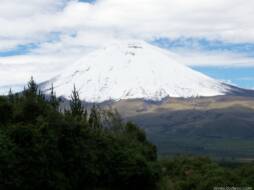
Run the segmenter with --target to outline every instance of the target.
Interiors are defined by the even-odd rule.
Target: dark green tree
[[[58,110],[59,106],[59,100],[56,96],[55,92],[54,91],[54,87],[52,83],[50,90],[50,96],[49,101],[51,105],[52,105],[55,110]]]
[[[8,98],[10,103],[14,103],[15,96],[10,88],[8,95]]]
[[[0,97],[0,125],[1,125],[5,124],[9,122],[13,119],[13,107],[11,103],[9,103],[8,99],[4,97]]]
[[[27,86],[27,90],[26,90],[29,95],[37,95],[38,90],[38,86],[34,80],[32,76],[30,80],[31,81],[29,81]]]
[[[95,128],[100,128],[102,127],[101,118],[100,112],[98,108],[97,108],[95,104],[94,104],[91,109],[90,111],[89,120],[88,118],[89,125],[90,127]]]
[[[75,85],[74,86],[71,97],[70,104],[70,111],[72,116],[74,117],[81,118],[83,116],[84,112],[84,108],[82,104],[82,102],[79,97],[79,93],[76,88]]]
[[[38,92],[38,87],[34,80],[31,80],[25,92],[15,95],[15,101],[11,102],[8,97],[0,97],[0,189],[6,190],[13,189],[31,190],[35,189],[40,190],[50,189],[55,190],[105,189],[109,190],[118,189],[155,189],[156,182],[158,182],[160,169],[155,159],[156,155],[155,149],[147,140],[143,131],[133,124],[127,124],[120,120],[120,116],[113,112],[109,113],[100,109],[94,105],[90,111],[84,110],[78,92],[74,86],[72,96],[70,114],[63,114],[53,106],[50,97],[44,98],[43,92]],[[107,120],[109,127],[105,128],[103,121],[106,117],[111,118]],[[89,121],[87,123],[87,117],[89,111]],[[53,89],[51,94],[55,97]]]

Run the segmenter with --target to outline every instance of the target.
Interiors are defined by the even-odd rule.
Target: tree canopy
[[[97,189],[101,188],[112,189],[152,189],[156,184],[159,178],[160,170],[158,163],[156,161],[156,147],[147,141],[143,131],[133,124],[120,122],[116,123],[117,117],[113,112],[99,110],[97,106],[93,106],[88,117],[88,111],[84,109],[77,90],[75,86],[71,96],[70,109],[65,112],[60,112],[58,99],[56,97],[52,86],[49,98],[40,91],[32,78],[23,93],[15,94],[11,93],[5,97],[0,97],[0,189],[22,189],[26,190],[39,189],[59,189],[64,190]]]

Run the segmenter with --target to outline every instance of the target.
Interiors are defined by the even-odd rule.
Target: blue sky
[[[246,57],[253,58],[254,56],[254,43],[239,43],[225,42],[217,40],[211,41],[213,40],[208,40],[204,38],[200,39],[188,38],[181,38],[172,40],[165,38],[160,38],[152,41],[151,43],[156,45],[162,48],[167,49],[174,52],[178,52],[199,51],[209,53],[219,54],[223,52],[225,53],[237,55],[245,55]],[[237,67],[228,65],[224,65],[223,62],[219,62],[214,66],[196,66],[194,62],[192,68],[209,76],[225,82],[245,88],[249,88],[254,89],[254,66],[242,66],[240,61]]]
[[[199,39],[191,38],[181,38],[170,40],[172,39],[164,38],[155,39],[152,43],[159,45],[161,47],[165,48],[178,50],[185,49],[208,51],[212,51],[216,52],[220,51],[221,52],[242,53],[243,53],[249,56],[254,57],[254,43],[238,43],[226,42],[218,40],[208,40],[204,38],[197,38]]]
[[[254,67],[232,68],[233,67],[199,67],[195,66],[192,68],[203,73],[207,75],[222,81],[229,84],[238,86],[249,89],[254,89]]]
[[[45,0],[41,1],[27,0],[20,6],[19,0],[1,2],[0,11],[0,65],[29,63],[34,64],[39,56],[38,61],[51,60],[68,65],[67,61],[77,59],[82,56],[91,48],[95,48],[111,40],[124,39],[144,40],[176,54],[181,62],[209,76],[246,88],[254,88],[254,32],[254,1],[230,0],[184,0],[140,0],[140,3],[128,0],[102,0],[98,1],[90,0]]]
[[[19,45],[16,47],[15,48],[6,50],[0,51],[0,57],[7,57],[20,55],[24,55],[29,54],[31,50],[33,50],[38,47],[38,44],[35,44],[31,43],[33,44]]]

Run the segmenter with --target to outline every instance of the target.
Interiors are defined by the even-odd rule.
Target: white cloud
[[[64,62],[64,57],[67,61],[72,57],[76,59],[86,53],[92,48],[96,47],[103,43],[107,43],[107,41],[119,38],[136,38],[145,40],[149,40],[160,37],[176,38],[185,37],[193,37],[211,39],[218,39],[233,42],[254,42],[254,1],[230,0],[139,0],[98,0],[93,4],[79,2],[75,0],[0,0],[0,51],[13,48],[18,45],[35,42],[40,44],[40,48],[32,51],[30,55],[21,57],[17,56],[0,59],[0,63],[19,62],[35,62],[38,57],[44,57],[44,61],[56,60],[60,63]],[[219,52],[215,53],[199,52],[190,52],[187,50],[183,53],[179,52],[180,58],[178,60],[188,65],[230,65],[239,66],[254,65],[253,59],[242,55],[228,54]],[[50,42],[46,42],[49,35],[53,32],[59,32],[61,35],[58,41]]]
[[[28,17],[40,14],[47,14],[51,12],[54,12],[58,10],[66,4],[67,0],[25,0],[27,1],[21,0],[1,0],[0,3],[1,3],[0,10],[0,17],[4,19],[8,19],[15,20],[13,19]]]
[[[236,54],[224,52],[203,52],[191,51],[186,50],[186,52],[177,52],[178,56],[177,58],[179,62],[183,63],[190,66],[209,66],[222,67],[220,66],[227,67],[253,67],[254,65],[254,57],[249,57],[243,54]]]
[[[99,0],[93,5],[70,0],[67,4],[65,0],[29,0],[25,1],[19,0],[2,0],[0,12],[0,25],[6,27],[1,27],[0,31],[0,35],[13,36],[19,36],[25,38],[32,36],[42,35],[45,33],[54,31],[65,32],[70,30],[79,32],[88,30],[91,31],[109,31],[115,35],[149,39],[160,36],[171,37],[169,38],[185,36],[195,37],[218,38],[233,41],[254,41],[254,25],[253,21],[254,11],[254,1],[230,0],[167,0]]]
[[[18,84],[23,84],[30,79],[31,75],[35,78],[37,82],[43,82],[51,79],[61,73],[61,71],[67,67],[70,64],[76,61],[79,57],[71,55],[57,54],[55,55],[34,55],[20,56],[4,57],[0,57],[0,86],[10,85],[10,86]]]

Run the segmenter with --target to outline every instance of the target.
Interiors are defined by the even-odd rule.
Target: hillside
[[[160,103],[137,100],[127,100],[113,103],[104,106],[117,109],[126,119],[131,120],[138,124],[144,128],[150,140],[157,145],[159,154],[163,155],[176,154],[187,154],[208,155],[219,158],[250,159],[254,159],[254,152],[253,148],[254,144],[254,98],[250,97],[230,96],[217,96],[219,97],[195,98],[184,99],[172,98],[166,99]]]

